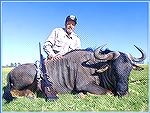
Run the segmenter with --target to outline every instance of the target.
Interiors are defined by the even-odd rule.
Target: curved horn
[[[141,62],[145,60],[146,58],[146,56],[143,50],[140,48],[134,45],[140,52],[142,55],[140,58],[136,58],[134,57],[130,54],[129,53],[129,58],[134,62]]]
[[[121,54],[118,52],[111,52],[107,54],[101,54],[102,50],[102,48],[107,44],[103,45],[97,48],[94,53],[95,57],[96,58],[100,60],[110,60],[115,59]]]

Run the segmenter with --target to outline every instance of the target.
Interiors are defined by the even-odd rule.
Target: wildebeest
[[[112,51],[107,49],[104,51],[102,51],[102,47],[100,47],[93,51],[91,50],[84,49],[78,50],[74,50],[64,55],[62,59],[55,61],[50,60],[45,64],[47,72],[49,79],[53,84],[53,88],[59,93],[84,92],[88,92],[94,94],[101,95],[111,91],[114,95],[122,96],[128,94],[128,80],[130,73],[132,69],[143,69],[141,68],[134,63],[137,62],[142,62],[145,58],[145,54],[142,49],[139,48],[135,46],[140,52],[142,54],[141,58],[136,58],[131,55],[132,54],[128,55],[124,53],[120,52]],[[14,98],[11,97],[15,95],[20,95],[25,96],[33,93],[30,92],[36,92],[40,85],[37,85],[36,78],[36,73],[37,73],[35,64],[34,63],[30,63],[28,64],[23,64],[11,70],[7,77],[8,78],[7,85],[4,91],[4,95],[3,96],[5,100],[10,101]]]

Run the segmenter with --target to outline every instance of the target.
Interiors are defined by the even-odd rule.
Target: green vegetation
[[[4,99],[2,99],[2,111],[5,112],[5,111],[8,112],[14,111],[18,112],[22,111],[23,112],[39,112],[58,111],[96,111],[94,112],[103,111],[127,111],[125,112],[132,111],[142,111],[147,112],[148,110],[148,84],[148,65],[143,65],[144,69],[143,71],[135,71],[133,70],[130,76],[129,81],[129,91],[130,95],[121,98],[115,97],[114,96],[109,94],[100,96],[93,96],[88,94],[83,100],[79,95],[65,94],[63,94],[59,95],[59,99],[56,101],[47,102],[43,99],[45,98],[39,98],[31,99],[24,97],[20,97],[8,104],[6,104]],[[3,82],[2,86],[3,88],[6,84],[6,76],[7,74],[10,70],[10,68],[3,68],[2,71],[3,76],[2,77]]]

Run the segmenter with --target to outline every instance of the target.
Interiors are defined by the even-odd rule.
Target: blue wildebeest
[[[139,48],[135,46],[140,52],[142,54],[141,58],[136,58],[131,55],[132,54],[128,55],[124,53],[120,52],[112,51],[108,50],[102,51],[102,47],[98,48],[94,51],[86,50],[74,50],[64,55],[62,59],[55,61],[50,60],[45,64],[47,72],[47,73],[49,77],[48,79],[53,83],[53,87],[58,93],[85,92],[83,93],[88,92],[94,94],[101,95],[111,91],[114,95],[122,96],[127,94],[128,92],[128,78],[132,69],[143,69],[141,68],[134,63],[137,62],[141,62],[145,59],[145,55],[142,49]],[[29,63],[31,64],[24,64],[17,67],[11,70],[7,77],[8,78],[7,85],[4,91],[4,95],[3,96],[5,100],[10,101],[14,98],[11,98],[15,95],[27,96],[31,95],[38,90],[40,90],[40,85],[37,85],[36,78],[35,79],[36,73],[36,68],[35,64]]]

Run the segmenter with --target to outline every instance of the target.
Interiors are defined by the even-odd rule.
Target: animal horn
[[[146,58],[146,56],[143,50],[140,48],[134,45],[140,52],[142,55],[140,58],[137,58],[133,57],[130,53],[129,55],[129,59],[131,59],[131,61],[136,62],[141,62],[145,60]]]
[[[102,50],[102,48],[107,44],[103,45],[97,48],[94,53],[95,57],[96,58],[100,60],[110,60],[115,59],[121,54],[118,52],[111,52],[107,54],[101,54]]]

